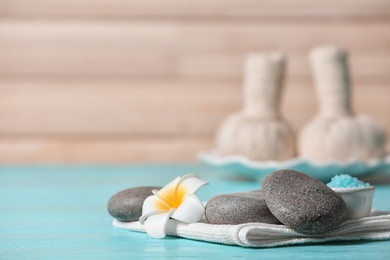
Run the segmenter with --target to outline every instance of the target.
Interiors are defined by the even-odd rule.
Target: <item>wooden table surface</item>
[[[130,259],[151,258],[155,259],[198,258],[216,259],[225,258],[286,259],[293,257],[300,259],[390,259],[390,241],[359,242],[335,242],[322,244],[261,249],[245,248],[215,244],[170,237],[161,240],[153,239],[146,234],[114,229],[111,224],[112,219],[107,212],[106,204],[111,195],[125,188],[146,185],[164,185],[175,177],[189,173],[196,173],[211,184],[200,190],[198,194],[201,200],[206,200],[217,194],[258,189],[261,185],[257,182],[238,180],[209,167],[193,164],[174,165],[137,165],[101,166],[0,166],[0,259]],[[373,207],[379,210],[390,210],[390,184],[378,184]]]

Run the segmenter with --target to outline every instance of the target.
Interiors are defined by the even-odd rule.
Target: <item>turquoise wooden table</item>
[[[111,224],[112,219],[107,213],[106,204],[111,195],[125,188],[146,185],[164,185],[175,177],[189,173],[195,173],[211,184],[201,189],[198,194],[201,200],[206,200],[215,195],[223,193],[254,190],[260,187],[260,183],[234,179],[224,173],[202,165],[129,165],[127,166],[0,166],[0,259],[140,259],[144,258],[159,259],[195,258],[214,259],[237,258],[274,259],[343,259],[390,259],[390,241],[363,242],[343,242],[260,249],[246,248],[201,242],[171,237],[160,240],[150,238],[146,234],[114,229]],[[390,210],[390,184],[378,184],[373,207],[379,210]]]

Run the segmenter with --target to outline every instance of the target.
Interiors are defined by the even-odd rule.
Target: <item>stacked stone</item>
[[[262,184],[262,190],[248,192],[219,195],[210,199],[206,205],[205,210],[205,217],[207,222],[211,224],[219,224],[234,225],[246,223],[255,223],[282,224],[296,231],[307,234],[321,234],[332,230],[338,227],[346,218],[347,210],[346,205],[342,198],[330,188],[320,181],[300,172],[292,170],[280,170],[271,174],[265,178]],[[108,207],[109,213],[115,218],[121,221],[137,221],[141,215],[143,202],[148,196],[152,195],[152,190],[161,188],[159,187],[139,187],[125,190],[116,194],[109,200]]]

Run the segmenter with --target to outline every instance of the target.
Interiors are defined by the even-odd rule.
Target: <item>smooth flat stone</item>
[[[318,180],[297,171],[291,170],[279,170],[269,175],[263,180],[262,187],[266,203],[274,216],[287,226],[301,233],[314,234],[318,234],[326,232],[336,228],[341,223],[345,220],[347,211],[346,205],[341,197],[323,183]]]
[[[146,186],[144,187],[140,187],[130,188],[119,192],[112,196],[107,204],[107,208],[110,215],[117,219],[121,221],[137,221],[142,214],[142,208],[144,200],[148,197],[152,195],[152,190],[158,190],[162,187],[150,186]]]
[[[274,217],[267,206],[262,191],[255,191],[251,192],[237,193],[219,195],[210,199],[207,203],[205,209],[205,217],[209,224],[229,224],[234,225],[246,223],[257,222],[273,224],[281,224],[279,220]]]

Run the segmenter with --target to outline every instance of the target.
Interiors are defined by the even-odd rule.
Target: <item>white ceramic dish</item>
[[[357,219],[369,216],[372,207],[372,203],[374,195],[375,189],[372,185],[371,187],[353,188],[331,188],[341,196],[346,204],[347,208],[347,219]]]
[[[352,160],[348,162],[340,162],[316,163],[303,158],[296,158],[282,162],[272,161],[263,162],[257,161],[253,161],[243,156],[221,156],[215,151],[201,153],[199,156],[199,160],[205,164],[239,175],[245,176],[252,179],[261,180],[271,172],[282,169],[292,169],[300,171],[308,175],[318,179],[324,182],[329,182],[333,176],[344,173],[354,177],[360,177],[379,172],[386,172],[390,173],[390,154],[384,158],[367,162]]]

